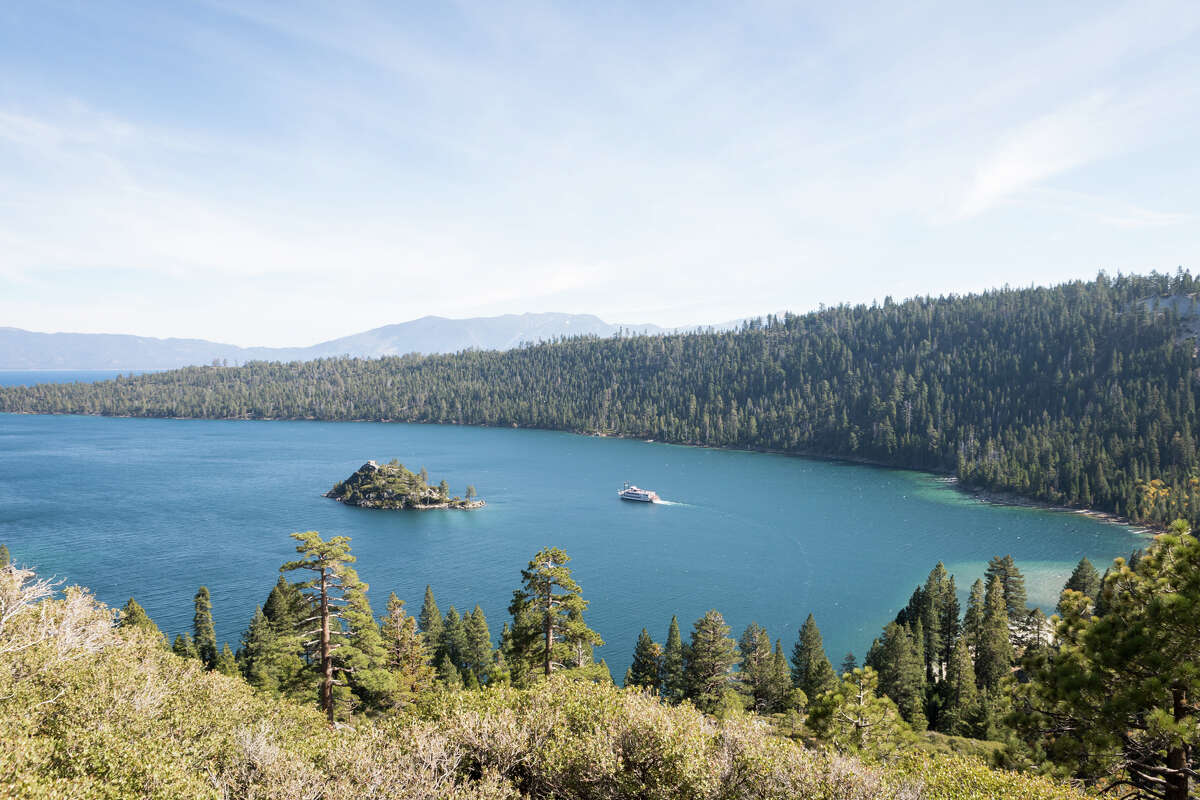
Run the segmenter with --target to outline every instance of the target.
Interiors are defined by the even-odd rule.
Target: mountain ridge
[[[656,334],[677,331],[652,324],[620,324],[607,322],[594,315],[553,312],[528,313],[457,319],[432,315],[379,327],[306,346],[282,347],[242,346],[196,338],[139,336],[135,334],[39,332],[0,325],[0,369],[21,370],[54,369],[167,369],[207,364],[215,360],[232,363],[255,361],[301,361],[340,356],[375,357],[392,355],[452,353],[467,349],[506,350],[526,344],[563,337],[592,335],[606,337],[621,331],[639,334]]]

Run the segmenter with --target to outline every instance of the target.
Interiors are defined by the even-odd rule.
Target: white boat
[[[620,499],[641,502],[656,502],[660,499],[654,491],[641,489],[626,482],[623,489],[618,492]]]

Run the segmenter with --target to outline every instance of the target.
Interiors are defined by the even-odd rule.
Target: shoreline
[[[380,505],[357,503],[351,503],[326,493],[322,496],[333,500],[349,507],[360,508],[371,510],[396,511],[456,510],[468,511],[483,508],[487,503],[483,500],[463,501],[459,503],[449,502],[436,504],[407,507],[392,507]]]
[[[1096,509],[1059,505],[1014,493],[995,490],[977,489],[965,486],[952,474],[930,469],[892,465],[860,457],[803,451],[792,451],[764,448],[741,447],[690,442],[672,442],[646,438],[636,435],[587,430],[522,426],[515,423],[496,425],[467,423],[461,421],[429,422],[389,419],[369,419],[365,418],[336,420],[313,417],[281,417],[245,416],[211,417],[60,412],[0,411],[7,414],[34,416],[70,416],[136,419],[227,421],[360,423],[438,425],[492,429],[538,430],[592,438],[607,438],[694,448],[702,448],[735,452],[758,453],[921,473],[928,475],[979,502],[994,505],[1073,513],[1128,528],[1137,535],[1152,536],[1165,531],[1165,527],[1146,523],[1135,523],[1121,515]],[[472,510],[476,509],[434,506],[411,509],[389,509],[366,506],[354,506],[382,510]]]
[[[943,483],[979,502],[991,505],[1025,508],[1063,513],[1070,513],[1088,517],[1103,522],[1128,528],[1132,532],[1139,535],[1153,536],[1166,530],[1155,525],[1134,523],[1126,517],[1113,513],[1090,508],[1084,508],[1060,505],[1025,497],[1018,494],[993,490],[971,488],[961,484],[956,476],[947,476],[937,478]]]

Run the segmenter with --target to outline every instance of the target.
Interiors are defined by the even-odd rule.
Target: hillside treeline
[[[1052,503],[1093,507],[1159,525],[1179,516],[1200,524],[1200,480],[1196,453],[1195,344],[1176,305],[1155,300],[1200,290],[1197,279],[1183,273],[1108,277],[1047,288],[1005,289],[976,294],[832,308],[798,316],[768,317],[731,332],[563,340],[502,352],[466,351],[455,355],[251,364],[238,368],[198,367],[92,384],[56,384],[0,389],[0,410],[15,412],[266,419],[372,420],[533,427],[639,437],[679,443],[747,448],[860,459],[886,465],[953,473],[967,486],[1012,492]]]
[[[116,614],[76,586],[57,594],[59,584],[0,557],[0,796],[17,798],[174,799],[366,798],[399,797],[426,800],[566,800],[676,798],[731,800],[810,797],[831,800],[983,800],[987,798],[1074,799],[1085,795],[1051,778],[993,770],[983,760],[917,741],[889,699],[875,694],[873,670],[855,670],[813,704],[811,731],[800,707],[784,719],[743,712],[737,688],[754,676],[732,672],[734,644],[715,610],[697,622],[685,654],[683,698],[661,697],[640,684],[620,691],[586,653],[596,636],[581,623],[582,600],[558,550],[542,550],[523,572],[499,652],[481,662],[462,662],[449,651],[463,633],[459,656],[471,654],[476,614],[440,616],[429,592],[418,627],[393,594],[382,620],[374,618],[345,540],[298,533],[300,558],[281,569],[317,572],[338,585],[336,604],[321,603],[330,581],[280,582],[250,624],[238,654],[217,650],[207,589],[197,593],[194,635],[178,636],[173,648],[133,598]],[[313,630],[301,611],[319,615],[338,636],[333,647]],[[551,631],[544,651],[523,630],[535,617],[541,624],[527,632]],[[704,713],[709,700],[724,696],[713,714]],[[743,670],[756,661],[751,648],[744,653]]]

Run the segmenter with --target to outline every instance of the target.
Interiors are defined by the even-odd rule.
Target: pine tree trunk
[[[334,707],[332,694],[333,678],[333,667],[330,644],[330,621],[326,570],[322,569],[321,574],[320,592],[321,602],[320,610],[321,620],[321,655],[323,675],[321,691],[321,703],[331,727],[334,723]]]

